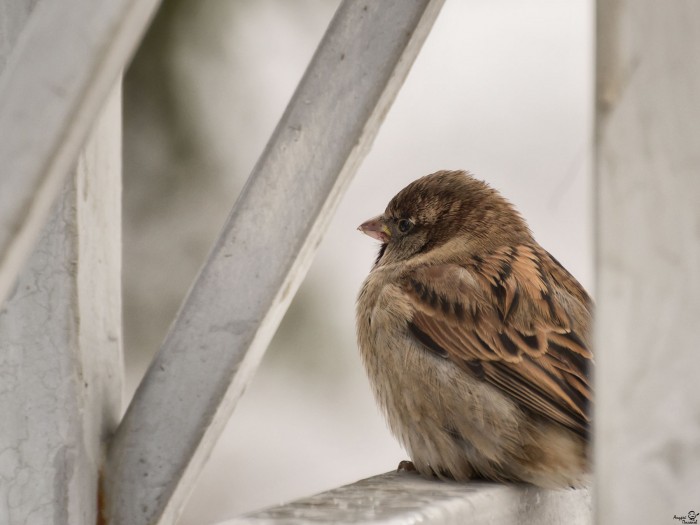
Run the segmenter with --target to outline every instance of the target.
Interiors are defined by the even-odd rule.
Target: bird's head
[[[531,234],[525,222],[513,206],[494,189],[463,171],[440,171],[416,180],[400,191],[389,203],[384,213],[361,224],[358,229],[364,233],[382,242],[377,264],[382,264],[407,260],[417,255],[435,252],[443,262],[449,261],[452,255],[463,257],[466,253],[478,253],[510,243],[524,242],[531,239]]]

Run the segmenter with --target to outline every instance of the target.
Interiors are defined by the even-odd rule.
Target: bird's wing
[[[539,246],[522,245],[514,247],[506,247],[487,256],[474,258],[464,265],[446,264],[420,267],[405,275],[403,286],[415,309],[408,329],[428,348],[498,388],[531,412],[565,426],[583,436],[587,435],[590,420],[588,407],[592,396],[588,370],[593,358],[588,342],[591,307],[590,300],[581,286],[558,262]]]

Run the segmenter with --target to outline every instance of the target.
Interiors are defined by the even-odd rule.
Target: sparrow
[[[409,454],[413,467],[424,476],[456,480],[484,479],[502,482],[524,482],[547,488],[577,487],[587,484],[589,472],[589,437],[592,394],[590,376],[593,359],[591,344],[592,301],[582,286],[556,259],[535,241],[529,227],[513,205],[486,183],[463,171],[440,171],[413,181],[390,201],[384,213],[363,223],[358,230],[381,242],[379,254],[359,293],[356,312],[358,347],[373,390],[391,430]]]

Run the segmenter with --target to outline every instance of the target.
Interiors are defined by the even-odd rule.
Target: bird
[[[507,483],[526,483],[545,488],[583,487],[590,481],[591,375],[593,364],[591,333],[593,302],[583,287],[554,257],[536,242],[530,229],[516,208],[491,186],[463,170],[443,170],[415,180],[393,197],[383,213],[361,224],[358,229],[381,243],[377,258],[361,288],[356,305],[357,345],[373,391],[390,429],[409,454],[411,462],[402,462],[399,470],[415,470],[428,478],[457,481],[484,480]]]

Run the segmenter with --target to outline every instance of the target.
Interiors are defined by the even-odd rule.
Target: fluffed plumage
[[[592,303],[586,291],[564,267],[535,241],[524,220],[507,200],[483,182],[462,171],[442,171],[414,181],[394,197],[383,214],[362,224],[359,229],[382,242],[378,257],[360,292],[357,307],[357,326],[360,351],[378,401],[394,433],[407,450],[417,470],[424,475],[461,480],[481,478],[503,481],[523,481],[546,487],[578,486],[586,482],[591,399],[590,372],[593,357],[590,348]]]

